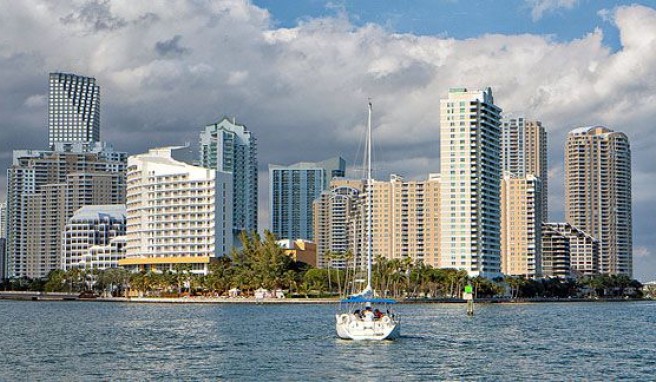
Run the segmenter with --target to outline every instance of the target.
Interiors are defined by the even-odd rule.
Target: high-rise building
[[[166,147],[151,150],[147,153],[133,156],[128,158],[126,209],[127,214],[126,243],[126,258],[119,261],[119,265],[134,271],[141,270],[164,271],[175,270],[177,266],[188,266],[193,273],[208,274],[210,261],[226,254],[232,249],[232,175],[224,172],[192,165],[172,159],[172,153],[176,148]]]
[[[118,261],[125,257],[126,208],[123,203],[118,205],[88,205],[78,209],[68,221],[62,234],[63,243],[61,264],[63,270],[77,269],[94,270],[101,270],[118,267]]]
[[[587,276],[593,276],[598,274],[599,254],[599,243],[597,239],[568,223],[560,222],[545,222],[542,229],[549,232],[542,236],[552,240],[561,240],[559,239],[553,239],[557,236],[561,236],[567,239],[569,244],[568,248],[569,252],[569,265],[571,275],[576,277]]]
[[[258,178],[257,145],[256,137],[245,126],[237,124],[234,119],[224,118],[217,123],[206,126],[204,131],[200,135],[200,165],[205,167],[232,174],[233,180],[233,199],[232,203],[233,213],[233,226],[234,242],[236,243],[241,232],[245,231],[249,232],[257,231],[258,211]]]
[[[322,162],[313,163],[309,162],[303,162],[287,166],[269,165],[270,201],[269,205],[271,231],[280,239],[298,239],[313,240],[313,201],[328,187],[330,180],[334,177],[343,177],[345,173],[345,160],[339,156]]]
[[[480,91],[469,91],[463,88],[449,89],[448,97],[440,101],[441,218],[441,267],[467,270],[470,276],[496,277],[500,275],[500,182],[501,172],[500,149],[500,108],[496,106],[490,88]]]
[[[542,271],[541,256],[541,196],[540,179],[530,174],[522,176],[518,176],[505,171],[501,184],[501,272],[507,275],[533,277],[541,276]]]
[[[352,248],[350,226],[354,214],[361,213],[361,193],[364,187],[363,181],[340,178],[333,178],[330,182],[329,189],[322,192],[319,198],[315,199],[313,206],[314,241],[316,245],[318,267],[323,268],[335,268],[342,269],[347,266],[347,259],[343,256]],[[334,258],[326,258],[326,253],[339,254]]]
[[[541,215],[542,221],[548,221],[548,176],[547,153],[547,134],[541,122],[528,120],[523,117],[504,117],[502,121],[501,138],[501,152],[502,170],[513,174],[519,177],[523,177],[530,174],[540,179]]]
[[[603,274],[620,274],[632,276],[633,269],[632,263],[631,153],[629,141],[626,135],[601,126],[575,128],[568,134],[565,152],[565,213],[567,222],[598,239],[600,248],[598,271]]]
[[[408,181],[399,176],[392,174],[388,182],[377,181],[373,182],[372,203],[372,253],[373,257],[381,256],[388,259],[410,259],[414,262],[420,262],[435,267],[440,267],[439,245],[440,241],[439,220],[440,206],[440,176],[432,174],[425,180]],[[362,250],[358,252],[364,254],[366,250],[366,236],[362,230]]]
[[[7,278],[6,271],[6,231],[7,209],[7,203],[3,201],[0,205],[0,281],[1,281]]]
[[[54,144],[58,142],[69,143],[75,142],[90,143],[100,142],[100,90],[94,78],[65,73],[50,73],[49,80],[48,114],[49,142],[50,147],[54,149]]]
[[[55,143],[55,151],[14,151],[13,164],[8,170],[7,209],[7,277],[44,278],[50,271],[61,267],[61,233],[67,221],[78,208],[90,204],[122,204],[125,200],[125,169],[127,154],[113,151],[111,147],[97,143],[90,145],[79,143],[69,144]]]

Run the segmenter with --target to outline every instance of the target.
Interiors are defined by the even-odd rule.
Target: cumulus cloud
[[[558,42],[544,35],[488,35],[462,40],[445,37],[394,33],[378,24],[354,25],[343,11],[336,16],[302,20],[295,28],[276,28],[268,12],[242,0],[215,2],[129,2],[75,1],[54,3],[36,0],[31,2],[0,2],[0,33],[8,38],[0,40],[0,116],[0,146],[4,154],[15,148],[38,148],[47,145],[46,108],[34,95],[47,94],[47,72],[68,71],[96,77],[101,87],[102,137],[119,149],[137,154],[152,146],[197,141],[200,128],[224,115],[235,116],[258,136],[258,154],[263,177],[268,163],[288,164],[300,161],[316,161],[342,154],[353,167],[365,122],[367,98],[373,98],[378,177],[385,179],[390,171],[414,179],[439,170],[439,100],[453,86],[493,87],[496,102],[503,108],[541,120],[549,132],[551,202],[554,219],[562,219],[562,187],[556,178],[562,176],[563,148],[567,131],[580,125],[601,124],[626,133],[632,141],[634,174],[642,174],[634,185],[637,203],[634,211],[636,227],[649,220],[644,207],[655,204],[656,167],[649,153],[656,143],[652,123],[656,118],[656,71],[656,10],[642,6],[620,6],[606,15],[620,32],[621,49],[613,50],[604,45],[602,30],[594,30],[571,41]],[[531,1],[538,17],[557,8],[573,8],[575,1]],[[656,237],[636,228],[636,245],[656,248]],[[267,187],[261,187],[262,216],[266,216]],[[0,155],[0,165],[9,166],[9,160]]]
[[[552,12],[559,9],[570,9],[574,7],[578,2],[578,0],[526,0],[526,2],[531,8],[531,14],[533,21],[537,21],[541,19],[545,13]]]

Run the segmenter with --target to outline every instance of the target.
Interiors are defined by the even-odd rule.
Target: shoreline
[[[29,301],[56,302],[79,301],[90,301],[114,303],[172,304],[265,304],[269,305],[274,304],[278,305],[285,304],[337,304],[340,299],[335,297],[325,298],[267,298],[257,299],[253,297],[239,297],[235,298],[221,297],[181,297],[177,298],[159,297],[112,297],[80,298],[77,294],[59,293],[31,292],[0,291],[0,300]],[[593,303],[616,302],[653,301],[653,299],[637,298],[519,298],[515,299],[507,298],[482,298],[474,300],[478,304],[522,304],[545,303],[573,303],[582,302]],[[397,304],[465,304],[467,300],[454,298],[442,298],[436,299],[423,298],[419,299],[398,300]]]

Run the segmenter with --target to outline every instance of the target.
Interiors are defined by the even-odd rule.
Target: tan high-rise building
[[[374,181],[372,196],[372,254],[375,259],[378,255],[388,259],[404,259],[408,258],[435,267],[440,267],[440,179],[439,175],[431,174],[427,180],[415,181],[407,181],[396,175],[391,175],[389,182]],[[353,223],[356,240],[354,240],[354,252],[356,259],[363,257],[366,252],[365,229],[361,219],[356,219]],[[364,208],[359,216],[365,216]],[[363,199],[362,206],[366,205]]]
[[[480,91],[468,91],[462,88],[449,89],[447,98],[440,101],[441,219],[440,267],[466,270],[470,276],[497,277],[501,273],[500,254],[500,185],[501,171],[500,148],[500,108],[496,106],[490,88]]]
[[[519,176],[506,172],[501,182],[501,269],[503,274],[517,276],[535,277],[542,275],[541,262],[541,196],[540,179],[532,175]]]
[[[110,148],[101,144],[89,146],[80,143],[69,145],[56,143],[56,151],[14,151],[14,162],[8,171],[8,212],[7,241],[8,277],[44,278],[51,271],[61,267],[61,234],[68,220],[78,208],[90,204],[120,204],[125,202],[125,181],[124,177],[126,153],[113,152]]]
[[[631,190],[631,154],[629,141],[626,135],[601,126],[579,127],[568,134],[565,152],[565,213],[567,222],[593,236],[599,240],[600,249],[598,270],[603,274],[621,274],[632,276],[632,223]]]
[[[548,177],[547,154],[547,135],[545,130],[540,121],[536,121],[528,120],[523,117],[504,117],[502,125],[501,156],[503,170],[521,177],[529,174],[539,178],[540,182],[541,206],[541,217],[542,221],[548,221]]]

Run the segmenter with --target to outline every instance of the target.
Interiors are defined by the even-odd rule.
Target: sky
[[[492,88],[496,102],[506,113],[541,120],[549,135],[550,221],[564,220],[563,151],[567,132],[578,126],[601,125],[628,134],[632,147],[633,169],[634,277],[644,281],[656,280],[656,232],[650,228],[656,211],[656,165],[652,153],[656,137],[656,0],[631,2],[596,0],[419,0],[297,1],[287,0],[155,2],[147,1],[20,1],[0,0],[0,168],[9,167],[13,149],[46,149],[48,72],[62,71],[95,77],[101,87],[101,136],[118,150],[137,155],[152,147],[198,141],[200,129],[226,115],[247,126],[258,139],[260,228],[268,228],[268,164],[290,164],[302,161],[318,161],[339,155],[346,159],[352,175],[359,154],[369,98],[373,99],[376,178],[386,180],[391,172],[412,179],[425,178],[430,172],[439,172],[439,99],[446,97],[449,87]]]

